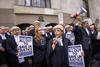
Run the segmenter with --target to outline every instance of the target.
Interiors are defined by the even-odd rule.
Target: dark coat
[[[95,30],[93,34],[91,31],[91,40],[95,40],[97,36],[98,32]]]
[[[94,59],[92,62],[93,66],[91,67],[100,67],[100,40],[95,40],[95,44],[94,48],[96,48],[94,50],[95,52],[93,56],[93,60]]]
[[[53,31],[51,36],[50,32],[47,32],[44,37],[46,38],[47,43],[48,45],[48,43],[51,39],[55,37],[54,33]],[[47,36],[46,37],[46,35],[47,35]]]
[[[17,43],[15,41],[14,36],[11,36],[7,41],[8,45],[7,43],[7,49],[8,53],[13,54],[11,55],[16,55],[17,51]]]
[[[52,44],[53,40],[50,40],[50,41],[47,47],[47,57],[46,55],[48,67],[68,67],[68,45],[71,45],[70,41],[68,39],[64,38],[62,39],[63,45],[64,46],[59,46],[59,45],[58,43],[54,51],[52,48]]]
[[[32,31],[31,29],[28,33],[28,35],[34,37],[35,34],[34,31],[35,33],[34,28]]]
[[[7,50],[8,58],[9,67],[19,67],[19,65],[18,58],[16,52],[17,54],[17,43],[15,41],[14,36],[10,36],[10,37],[7,41],[7,48],[6,46]]]
[[[0,38],[0,42],[1,46],[5,49],[5,51],[0,51],[0,65],[5,64],[7,63],[6,54],[7,56],[6,52],[6,44],[7,44],[6,40],[1,39],[1,35]]]
[[[46,41],[44,37],[41,41],[42,42],[36,42],[34,37],[33,44],[34,50],[33,63],[33,67],[46,67],[45,52],[46,52]]]
[[[78,44],[82,44],[82,34],[81,27],[77,26],[74,26],[74,30],[73,30],[75,37],[75,44],[77,45]]]
[[[99,57],[100,57],[100,40],[97,40],[96,36],[97,37],[98,32],[96,32],[94,33],[94,38],[92,38],[92,40],[93,42],[92,42],[92,46],[93,46],[93,56],[96,56],[97,55],[100,61],[100,58]],[[99,55],[99,56],[98,56]]]
[[[97,47],[99,46],[96,46],[97,41],[96,36],[97,38],[97,31],[94,31],[94,33],[91,33],[91,41],[92,51],[92,55],[93,57],[96,53]]]
[[[85,56],[84,55],[85,65],[87,67],[88,66],[92,53],[91,40],[91,33],[89,29],[88,28],[89,36],[88,34],[85,29],[85,28],[77,26],[76,26],[74,30],[75,38],[76,41],[75,44],[82,44],[82,46]]]
[[[95,43],[95,51],[94,49],[95,53],[94,55],[96,59],[100,61],[100,40],[96,40]]]
[[[97,37],[96,39],[98,32],[95,31],[92,35],[91,37],[92,41],[92,45],[93,49],[92,47],[93,54],[92,55],[93,59],[92,62],[93,66],[91,67],[100,67],[100,40],[97,40]]]
[[[88,28],[89,32],[89,36],[87,33],[85,29],[83,28],[81,29],[82,33],[82,42],[83,50],[87,50],[91,48],[91,33],[89,29]]]
[[[81,27],[77,26],[74,27],[75,40],[75,44],[82,44],[83,50],[85,51],[89,49],[90,47],[91,49],[91,44],[90,46],[91,42],[91,33],[89,29],[88,28],[89,32],[89,36],[87,33],[85,29]]]

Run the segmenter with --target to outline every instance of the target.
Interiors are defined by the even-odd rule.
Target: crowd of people
[[[81,44],[83,49],[82,56],[84,56],[85,63],[85,67],[99,67],[100,63],[100,24],[96,25],[97,24],[90,24],[90,26],[88,21],[81,21],[79,24],[78,22],[65,25],[61,24],[57,24],[56,26],[52,27],[53,26],[45,27],[41,27],[40,23],[39,21],[35,21],[34,25],[32,25],[28,27],[27,26],[25,30],[21,30],[18,26],[14,26],[10,28],[9,27],[1,26],[0,29],[0,67],[70,67],[68,61],[68,46],[71,45],[76,45]],[[17,50],[18,42],[18,37],[19,35],[32,36],[33,38],[33,43],[34,55],[32,56],[22,58],[18,58],[18,48]]]

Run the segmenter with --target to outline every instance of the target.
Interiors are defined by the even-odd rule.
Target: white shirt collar
[[[6,38],[5,34],[0,34],[1,37],[4,41]]]
[[[89,36],[89,31],[86,27],[85,29],[86,31]]]
[[[58,41],[60,46],[63,46],[62,37],[57,38]]]
[[[65,34],[71,34],[73,32],[69,31]]]
[[[18,46],[19,38],[19,34],[18,36],[14,35],[15,42],[17,43]]]

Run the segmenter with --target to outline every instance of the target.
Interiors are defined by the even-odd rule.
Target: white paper
[[[18,58],[19,62],[20,63],[22,63],[26,60],[23,58]]]

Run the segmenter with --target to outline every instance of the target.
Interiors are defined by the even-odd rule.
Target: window
[[[46,0],[46,6],[49,8],[51,8],[51,0]]]
[[[51,8],[51,0],[25,0],[25,6],[30,6],[43,8]]]
[[[31,0],[25,0],[25,6],[31,6]]]

